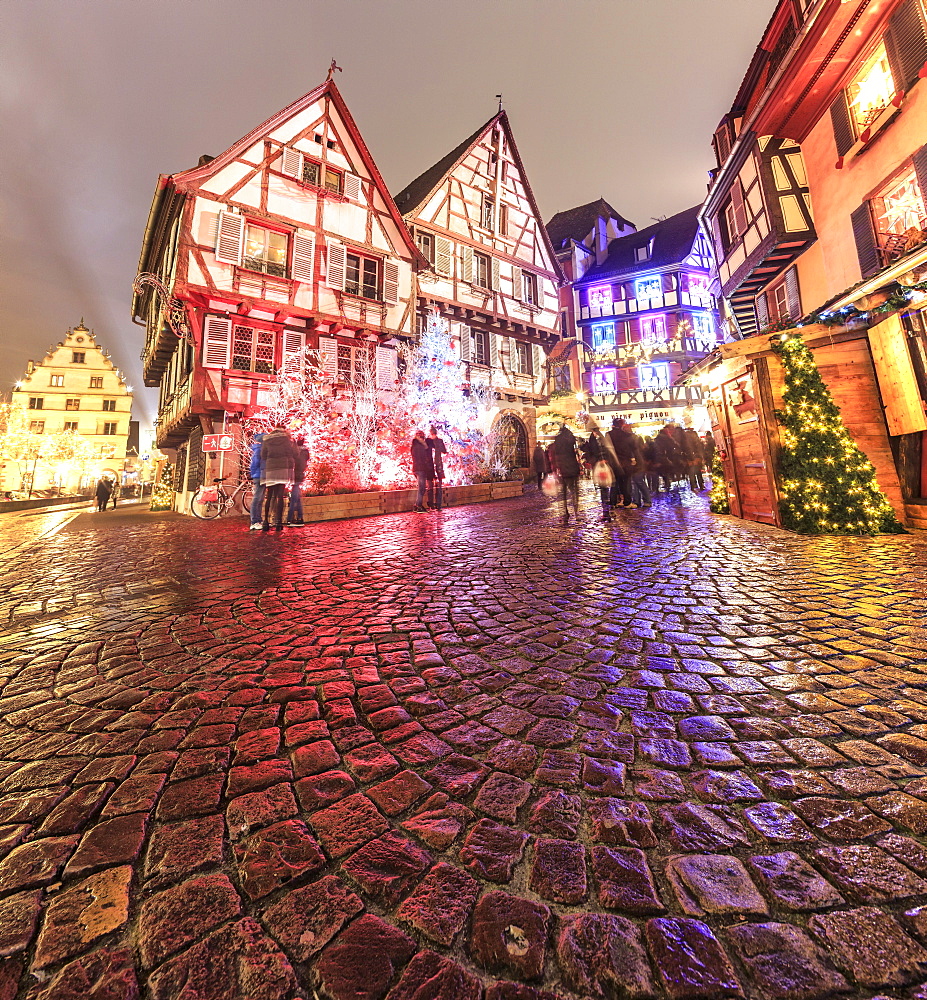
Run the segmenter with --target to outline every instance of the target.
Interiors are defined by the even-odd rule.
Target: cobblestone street
[[[702,496],[659,497],[651,510],[618,510],[614,524],[600,524],[590,490],[580,525],[560,526],[559,512],[532,489],[518,500],[305,527],[278,535],[246,532],[243,518],[207,523],[133,507],[105,513],[56,513],[0,519],[5,580],[0,680],[0,1000],[324,1000],[554,1000],[558,998],[927,998],[927,545],[916,536],[806,538],[708,513]]]

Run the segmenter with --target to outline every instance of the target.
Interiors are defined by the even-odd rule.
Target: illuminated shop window
[[[905,174],[891,182],[873,201],[873,210],[880,241],[884,242],[885,237],[904,234],[911,229],[919,230],[927,227],[927,212],[923,193],[920,188],[913,165]]]
[[[640,279],[635,282],[635,294],[638,299],[648,299],[662,295],[662,280],[659,275]]]
[[[592,371],[592,393],[596,395],[612,393],[616,392],[617,381],[616,378],[616,370],[613,368],[599,368]]]
[[[590,288],[588,294],[589,306],[592,308],[611,309],[613,302],[612,286],[608,285]]]
[[[661,362],[660,363],[644,364],[637,365],[639,384],[642,389],[656,390],[669,387],[670,381],[669,363]]]
[[[863,65],[860,71],[847,89],[847,100],[851,118],[858,136],[889,106],[895,91],[895,88],[884,44],[880,44],[872,55]]]
[[[666,326],[665,317],[661,315],[642,317],[640,321],[641,337],[641,341],[646,344],[658,344],[666,341]]]
[[[591,326],[592,344],[593,350],[598,351],[609,350],[613,350],[615,346],[615,327],[613,323],[599,324]]]

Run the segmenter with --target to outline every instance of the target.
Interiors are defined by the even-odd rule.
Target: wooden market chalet
[[[395,386],[397,366],[395,338],[414,335],[416,305],[414,273],[425,264],[335,83],[331,79],[278,113],[215,158],[203,157],[196,168],[160,177],[143,242],[133,306],[133,319],[147,328],[143,359],[145,385],[160,386],[157,447],[177,449],[178,467],[175,483],[180,507],[205,478],[207,457],[200,446],[203,435],[226,429],[237,434],[237,418],[260,408],[278,371],[300,369],[309,351],[317,351],[335,393],[363,352],[375,352],[377,387],[387,392]]]
[[[468,384],[488,386],[494,396],[486,421],[506,437],[520,466],[527,466],[535,437],[536,407],[547,399],[547,356],[558,338],[558,290],[563,278],[539,212],[505,110],[498,113],[395,196],[396,203],[429,267],[418,275],[418,315],[434,307],[451,322]]]

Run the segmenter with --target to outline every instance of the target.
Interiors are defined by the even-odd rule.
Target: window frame
[[[80,410],[80,397],[71,397],[65,399],[65,411],[69,411],[72,412]]]
[[[117,412],[117,399],[102,399],[102,408],[104,412]]]
[[[103,376],[91,376],[89,388],[94,389],[100,389],[104,388],[104,381]]]
[[[615,350],[617,346],[616,324],[613,320],[605,323],[591,324],[590,329],[590,343],[593,351],[608,350]],[[611,334],[610,338],[597,336],[597,331],[608,329],[610,327]]]
[[[478,330],[471,327],[470,332],[470,362],[484,367],[490,367],[489,332],[482,330]]]
[[[44,410],[44,397],[29,397],[29,401],[28,410]]]
[[[63,432],[69,432],[78,433],[78,421],[64,421]]]
[[[71,364],[86,364],[86,351],[78,351],[72,350],[72,357]]]
[[[273,277],[286,279],[290,277],[289,266],[292,243],[292,231],[266,225],[265,221],[257,222],[245,218],[242,241],[241,268],[248,271],[264,274]],[[282,263],[248,255],[246,251],[249,240],[249,233],[251,229],[260,230],[267,234],[272,234],[283,237],[284,241],[283,259]],[[257,262],[264,263],[264,267],[254,266]],[[269,242],[265,242],[265,254],[269,247]],[[269,268],[281,268],[280,273]]]
[[[275,375],[277,371],[276,358],[276,346],[277,336],[275,331],[256,326],[233,322],[229,334],[229,369],[235,371],[258,375]],[[235,361],[244,358],[244,353],[240,351],[236,352],[236,343],[243,343],[243,338],[236,335],[238,330],[247,330],[251,331],[249,357],[250,367],[246,368],[236,365]],[[267,346],[268,340],[271,347],[271,355],[269,360],[257,356],[259,346]]]
[[[64,387],[64,375],[60,374],[52,374],[50,377],[50,381],[49,383],[50,387]]]
[[[533,352],[533,345],[523,341],[515,340],[515,372],[514,373],[534,377]]]
[[[105,436],[118,436],[118,421],[113,421],[111,422],[107,421],[103,423],[103,427],[101,434]]]
[[[496,217],[495,208],[495,200],[492,194],[483,192],[480,211],[480,228],[490,232],[495,232],[495,221]]]
[[[473,277],[472,284],[477,287],[490,291],[492,290],[492,259],[490,255],[473,250]],[[485,270],[485,275],[484,280],[481,280],[480,270]]]
[[[540,285],[538,275],[533,272],[522,269],[521,272],[521,300],[523,304],[531,308],[540,309],[539,293]]]
[[[33,420],[29,422],[29,433],[39,434],[43,434],[46,422],[43,420]]]
[[[352,248],[346,248],[345,258],[344,293],[371,301],[383,302],[383,263],[381,259],[370,255],[364,254]],[[363,289],[370,287],[367,282],[359,280],[362,274],[360,265],[362,261],[373,265],[376,276],[374,294],[369,296]],[[352,258],[356,258],[357,264],[358,279],[355,287],[349,287],[349,276]]]

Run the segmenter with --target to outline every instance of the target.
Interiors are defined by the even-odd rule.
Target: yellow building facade
[[[94,333],[80,322],[36,364],[30,361],[24,378],[15,385],[10,400],[19,411],[17,425],[21,429],[19,453],[4,455],[0,479],[0,490],[20,491],[57,489],[64,493],[89,488],[102,474],[121,482],[125,464],[133,393],[105,350],[97,344]]]

